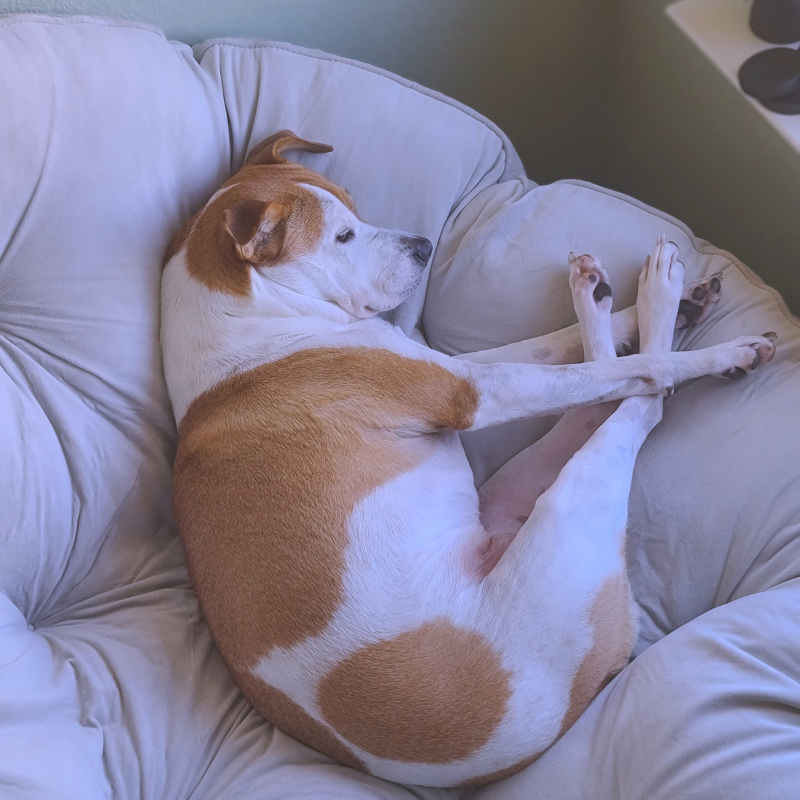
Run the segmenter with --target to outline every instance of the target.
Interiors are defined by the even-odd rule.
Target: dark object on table
[[[779,114],[790,115],[796,115],[800,114],[800,89],[789,94],[778,98],[770,98],[762,99],[758,101],[768,109]]]
[[[760,100],[780,98],[800,88],[800,51],[791,48],[781,47],[767,49],[756,54],[743,63],[738,74],[740,85],[744,92]]]
[[[757,36],[766,41],[777,44],[788,44],[800,41],[800,0],[754,0],[751,8],[750,19],[750,27]]]

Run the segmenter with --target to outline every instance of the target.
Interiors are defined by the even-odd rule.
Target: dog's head
[[[287,161],[282,152],[295,149],[319,153],[332,151],[332,147],[304,140],[285,130],[266,139],[251,152],[241,170],[231,178],[202,211],[186,237],[188,271],[211,288],[245,297],[276,284],[302,296],[336,304],[354,317],[363,318],[395,308],[414,291],[420,280],[433,248],[429,240],[403,231],[376,228],[358,217],[350,194],[314,171]]]

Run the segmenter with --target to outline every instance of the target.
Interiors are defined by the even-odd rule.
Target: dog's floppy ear
[[[245,199],[224,210],[222,218],[224,232],[233,239],[234,251],[239,259],[258,265],[273,261],[280,255],[284,243],[286,228],[286,222],[291,210],[286,204],[276,201],[263,201],[255,199]]]
[[[250,153],[245,161],[245,166],[258,165],[283,164],[288,160],[281,154],[286,150],[303,150],[316,153],[332,152],[333,147],[325,144],[306,141],[289,130],[283,130],[269,137],[254,148]]]

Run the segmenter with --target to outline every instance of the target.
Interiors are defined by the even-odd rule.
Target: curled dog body
[[[535,340],[453,359],[410,340],[378,315],[396,307],[416,289],[433,252],[432,242],[409,232],[382,229],[360,219],[350,195],[321,175],[286,160],[292,148],[322,153],[331,148],[283,131],[262,143],[176,237],[167,258],[162,285],[162,341],[166,378],[180,432],[175,471],[175,512],[191,576],[202,610],[238,685],[263,715],[297,739],[346,764],[398,782],[431,785],[479,784],[523,768],[558,738],[631,654],[635,626],[624,559],[627,500],[636,452],[661,414],[661,398],[686,379],[753,368],[773,357],[773,338],[751,336],[696,352],[670,353],[675,322],[689,324],[710,313],[721,289],[716,278],[685,287],[676,247],[660,238],[643,272],[637,309],[611,315],[607,274],[589,255],[569,260],[570,282],[580,325]],[[568,412],[554,431],[476,490],[457,431],[476,430],[520,417]],[[616,352],[639,340],[641,353],[617,359]]]

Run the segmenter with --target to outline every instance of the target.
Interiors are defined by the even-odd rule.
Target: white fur
[[[438,434],[429,459],[365,497],[351,513],[344,579],[345,600],[326,631],[289,649],[274,649],[255,671],[321,720],[315,697],[317,683],[333,665],[365,643],[381,641],[441,616],[482,635],[501,652],[503,666],[512,673],[512,694],[504,719],[485,746],[465,760],[442,765],[401,763],[378,759],[348,743],[376,775],[408,783],[449,785],[508,766],[552,744],[562,724],[574,675],[593,640],[587,610],[606,578],[624,571],[623,552],[628,494],[636,454],[654,420],[647,415],[653,399],[627,400],[572,459],[537,504],[495,568],[482,580],[468,569],[469,560],[485,541],[472,474],[455,431]],[[277,269],[251,270],[253,293],[243,299],[208,290],[188,274],[183,250],[164,268],[162,304],[162,338],[166,378],[178,423],[194,399],[229,376],[305,348],[362,346],[387,349],[414,359],[432,361],[474,382],[480,401],[473,430],[530,415],[552,414],[603,400],[666,392],[679,381],[752,363],[755,337],[689,353],[655,353],[563,366],[526,363],[484,363],[532,360],[543,348],[552,356],[581,343],[576,330],[456,359],[444,356],[410,340],[374,313],[396,306],[414,289],[422,268],[409,263],[398,242],[402,232],[383,231],[363,223],[330,194],[317,189],[327,217],[320,250]],[[659,291],[647,286],[638,324],[651,332],[674,324],[675,310],[659,308]],[[613,324],[627,336],[636,323],[628,311]],[[351,247],[337,243],[335,236],[350,226],[356,235]],[[597,328],[598,346],[609,347],[611,323]]]

